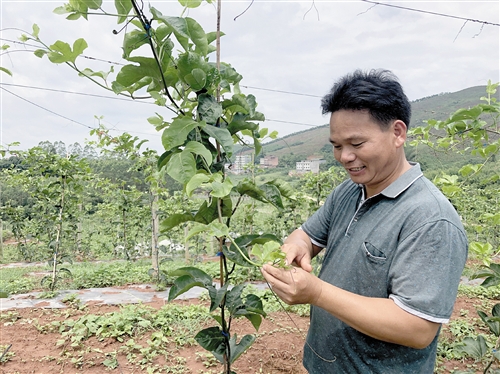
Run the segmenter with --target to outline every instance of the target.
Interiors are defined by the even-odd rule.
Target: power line
[[[301,123],[288,121],[278,120],[270,119],[266,118],[266,121],[275,122],[291,124],[299,125],[303,126],[314,127],[324,126],[322,125],[317,125]]]
[[[24,88],[34,89],[38,90],[54,92],[64,93],[77,95],[93,97],[110,99],[130,102],[131,101],[144,104],[156,105],[155,103],[151,102],[132,100],[119,97],[108,96],[79,92],[62,90],[58,89],[47,88],[31,86],[22,85],[5,83],[0,81],[0,85]]]
[[[480,23],[484,25],[500,26],[500,24],[496,23],[463,17],[457,16],[441,13],[434,12],[411,8],[390,4],[377,2],[370,0],[360,0],[360,1],[377,5],[385,6],[404,10],[422,13],[427,14],[444,17],[462,20],[472,22]]]
[[[67,120],[71,122],[87,128],[91,130],[97,130],[97,128],[92,127],[77,121],[46,108],[10,91],[5,88],[0,86],[0,90],[1,89],[22,100],[26,102],[50,113],[57,116]],[[123,132],[140,134],[144,135],[153,136],[161,136],[160,134],[156,134],[146,133],[135,131],[128,131],[116,128],[112,128],[111,131],[119,131]]]
[[[121,66],[125,66],[126,64],[108,60],[97,58],[81,54],[78,56],[84,58],[91,60],[103,62],[107,63]],[[18,41],[12,40],[10,39],[0,38],[0,40],[5,41],[10,43],[19,44],[25,46],[33,47],[39,49],[41,49],[39,45],[36,45]],[[8,50],[3,53],[10,53],[14,51],[8,51]],[[33,51],[29,51],[27,52],[31,52]]]
[[[240,85],[240,87],[244,87],[244,88],[260,90],[273,92],[289,94],[294,95],[311,97],[320,98],[323,96],[321,96],[294,92],[278,90],[272,89],[262,88],[250,86]]]
[[[0,89],[1,89],[22,100],[26,102],[50,113],[57,116],[65,119],[72,122],[89,129],[94,129],[94,128],[72,119],[60,114],[53,111],[33,102],[14,93],[10,91],[3,87],[0,87]]]

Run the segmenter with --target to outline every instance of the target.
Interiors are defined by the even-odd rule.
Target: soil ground
[[[119,310],[119,306],[88,303],[84,309],[73,308],[69,310],[55,309],[45,309],[39,303],[37,308],[27,308],[3,311],[4,317],[10,313],[13,318],[2,318],[0,345],[4,347],[13,344],[0,366],[0,374],[47,374],[58,373],[73,374],[80,373],[93,374],[111,372],[123,374],[140,373],[148,373],[147,368],[156,373],[218,374],[222,372],[222,367],[205,351],[197,345],[177,345],[173,342],[167,342],[167,353],[154,359],[152,364],[139,365],[131,362],[121,348],[125,344],[114,339],[107,339],[100,341],[93,337],[85,341],[85,349],[76,350],[67,345],[61,347],[56,344],[61,337],[59,332],[42,331],[38,328],[69,317],[74,319],[87,314],[100,315]],[[284,312],[269,314],[260,327],[257,339],[250,349],[239,358],[232,368],[238,374],[276,373],[305,374],[306,372],[301,363],[304,339],[309,323],[308,317],[302,317],[292,314],[294,324]],[[461,318],[477,318],[476,307],[485,301],[463,297],[457,300],[452,319]],[[481,368],[471,360],[442,362],[438,360],[437,373],[452,373],[458,370],[472,370]],[[232,330],[240,335],[256,333],[251,324],[245,319],[238,319],[233,322]],[[166,302],[162,299],[154,299],[149,303],[143,303],[159,310]],[[107,368],[102,363],[115,354],[117,366],[113,369]],[[178,301],[185,304],[200,303],[196,300]],[[138,343],[146,344],[148,337],[144,335]],[[448,334],[445,327],[443,334]]]

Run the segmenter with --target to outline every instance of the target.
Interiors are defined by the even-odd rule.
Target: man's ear
[[[407,127],[406,125],[403,121],[399,120],[395,120],[392,126],[396,146],[399,147],[403,146],[406,140],[407,136]]]

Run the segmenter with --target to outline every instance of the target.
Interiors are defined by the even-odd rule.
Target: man
[[[404,146],[411,113],[410,103],[396,77],[390,71],[374,70],[366,73],[359,70],[340,79],[322,101],[323,114],[330,113],[330,140],[336,160],[341,163],[350,177],[332,192],[318,211],[288,237],[282,248],[292,269],[281,269],[265,264],[262,273],[278,296],[289,304],[311,303],[311,322],[304,350],[303,366],[311,373],[384,373],[433,373],[440,324],[448,322],[452,312],[460,278],[467,256],[467,238],[458,215],[450,203],[430,181],[423,176],[419,165],[406,161]],[[325,252],[322,267],[318,277],[312,274],[311,259],[324,248]]]

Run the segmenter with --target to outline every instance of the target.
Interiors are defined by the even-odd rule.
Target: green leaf
[[[236,191],[241,195],[246,195],[256,200],[267,203],[268,201],[265,192],[262,190],[252,182],[248,181],[240,181],[236,187]]]
[[[158,158],[157,165],[158,170],[160,170],[167,165],[170,160],[170,159],[174,154],[182,152],[182,150],[178,149],[173,149],[175,150],[170,150],[165,152]]]
[[[498,337],[500,333],[500,323],[498,317],[490,317],[485,313],[482,311],[478,310],[477,312],[478,314],[485,324],[487,324],[490,330],[493,334]]]
[[[122,47],[123,51],[123,58],[128,59],[133,51],[139,48],[143,45],[149,43],[149,37],[144,30],[133,30],[125,34]]]
[[[174,282],[170,289],[168,299],[170,301],[174,300],[175,298],[191,289],[196,286],[201,287],[205,287],[205,284],[189,275],[183,275],[176,278]]]
[[[492,316],[496,317],[500,317],[500,303],[496,303],[492,309]]]
[[[225,297],[229,283],[225,283],[221,288],[217,289],[214,288],[211,293],[209,292],[211,299],[211,304],[209,312],[212,312],[221,305],[222,299]]]
[[[218,198],[222,198],[229,195],[231,191],[234,186],[229,178],[226,178],[222,183],[215,181],[211,183],[212,190],[210,194],[214,197]]]
[[[281,244],[277,242],[272,241],[268,241],[262,245],[258,244],[253,245],[251,254],[258,258],[261,264],[270,263],[276,264],[281,267],[284,267],[285,265],[286,254],[281,250]]]
[[[231,354],[230,361],[232,364],[236,360],[254,343],[255,339],[256,339],[254,335],[249,335],[251,334],[246,335],[242,338],[238,344],[234,344],[236,343],[237,336],[238,335],[234,334],[230,341],[230,350]]]
[[[86,18],[86,13],[83,13],[77,12],[75,13],[70,14],[65,18],[68,20],[77,20],[82,17]]]
[[[251,122],[247,122],[248,116],[241,113],[236,113],[233,117],[232,122],[228,125],[228,129],[232,135],[240,131],[245,130],[249,130],[253,131],[257,129],[259,125],[255,123]]]
[[[189,8],[195,8],[199,6],[202,2],[202,0],[179,0],[179,3],[183,6]]]
[[[203,157],[207,165],[209,166],[212,164],[213,160],[212,153],[201,143],[193,141],[191,141],[186,144],[186,146],[183,150],[188,151],[196,155]]]
[[[256,313],[265,317],[267,315],[264,310],[263,304],[261,298],[256,295],[252,294],[247,294],[245,302],[246,308],[254,313]],[[258,327],[255,328],[258,330]]]
[[[243,94],[234,94],[232,98],[233,105],[235,105],[243,109],[243,113],[246,114],[250,114],[251,116],[251,107],[248,102],[245,95]]]
[[[205,86],[207,81],[207,77],[205,72],[201,69],[199,68],[195,68],[188,74],[184,76],[184,79],[189,86],[195,91],[199,91],[203,89]]]
[[[184,239],[187,241],[194,236],[205,232],[209,233],[210,231],[210,227],[206,224],[198,223],[197,221],[197,223],[193,225],[193,226],[188,232]]]
[[[478,335],[477,340],[472,337],[467,337],[463,340],[464,346],[459,349],[465,353],[472,358],[481,359],[489,350],[486,341],[483,335]]]
[[[32,33],[35,38],[38,39],[39,34],[40,30],[39,26],[37,24],[33,24],[32,28],[33,32]]]
[[[9,294],[7,292],[0,290],[0,298],[8,298],[9,296]]]
[[[86,4],[87,4],[88,8],[95,10],[99,9],[102,5],[102,0],[85,0]]]
[[[196,47],[196,51],[200,53],[202,56],[206,56],[208,52],[208,43],[207,36],[205,32],[199,23],[190,17],[186,17],[186,21],[188,29],[190,39],[192,40]]]
[[[184,144],[190,132],[197,127],[201,127],[205,124],[202,122],[197,122],[188,116],[184,116],[186,117],[175,118],[171,125],[166,128],[163,132],[162,137],[162,144],[166,150],[170,150],[175,147]]]
[[[229,229],[224,223],[216,222],[218,221],[214,221],[209,224],[210,230],[210,234],[213,236],[218,237],[222,237],[229,236]]]
[[[207,174],[201,173],[199,173],[194,175],[186,185],[186,193],[188,197],[191,197],[193,191],[199,187],[203,184],[208,182],[211,178]]]
[[[164,233],[167,232],[173,228],[183,223],[193,221],[194,219],[193,215],[189,213],[180,213],[178,214],[174,214],[169,216],[164,220],[161,222],[160,227],[160,232]]]
[[[210,206],[205,200],[195,215],[195,221],[200,223],[207,224],[218,218],[218,199],[211,199]],[[232,201],[229,195],[220,200],[221,204],[222,216],[225,217],[230,217],[232,214]]]
[[[75,41],[73,45],[73,51],[67,42],[58,41],[49,47],[52,51],[48,52],[48,57],[51,62],[56,63],[75,62],[77,57],[88,47],[87,43],[84,39],[80,38]]]
[[[244,257],[249,258],[248,252],[244,246],[239,246],[240,250],[243,252],[244,256],[241,254],[233,243],[231,243],[230,247],[224,246],[223,248],[223,252],[226,257],[231,261],[237,264],[238,265],[245,267],[254,267],[255,265],[247,261]],[[235,241],[238,239],[236,237]]]
[[[210,125],[215,125],[222,114],[222,108],[221,104],[217,102],[216,98],[211,95],[207,94],[202,94],[198,96],[198,102],[197,111],[200,116],[200,118]]]
[[[115,0],[115,7],[118,14],[120,15],[117,22],[118,24],[122,23],[127,20],[127,16],[132,8],[132,2],[128,0]]]
[[[170,275],[175,276],[181,276],[188,275],[192,277],[195,281],[200,282],[205,286],[211,286],[213,282],[213,277],[208,274],[202,270],[195,267],[191,267],[187,266],[189,267],[182,267],[177,269],[170,272]]]
[[[282,200],[280,191],[279,190],[274,184],[267,183],[262,185],[261,184],[260,188],[264,193],[266,197],[266,198],[270,203],[279,208],[282,209],[284,208]]]
[[[462,108],[458,110],[451,116],[449,120],[445,121],[448,123],[456,122],[464,120],[469,120],[476,119],[482,112],[482,108],[477,106],[468,109]]]
[[[193,287],[197,286],[205,288],[210,291],[211,288],[213,288],[213,280],[211,276],[203,271],[197,268],[193,267],[183,267],[170,272],[170,275],[174,276],[178,276],[171,288],[169,292],[169,301],[173,300],[178,296],[184,293]]]
[[[3,67],[0,67],[0,71],[2,71],[11,76],[12,76],[12,73],[10,72],[11,71]]]
[[[59,270],[57,271],[62,272],[68,274],[70,276],[72,276],[72,274],[70,270],[66,268],[59,268]]]
[[[48,57],[51,62],[56,63],[62,63],[70,61],[72,52],[69,44],[61,41],[57,41],[56,43],[50,46],[51,51],[49,52],[48,53]]]
[[[188,25],[185,18],[180,17],[164,16],[161,12],[154,8],[149,8],[153,16],[153,19],[161,22],[168,26],[173,32],[176,38],[183,48],[187,51],[189,50],[189,45],[188,41],[190,37],[188,29]]]
[[[216,127],[211,125],[207,125],[201,130],[217,141],[222,147],[226,153],[227,157],[231,157],[233,150],[233,139],[231,135],[227,129],[221,128]]]
[[[204,329],[197,333],[195,339],[201,347],[213,353],[214,352],[220,353],[220,357],[224,353],[225,349],[225,338],[222,333],[221,329],[217,327],[210,327],[205,329]]]
[[[199,54],[192,52],[187,52],[180,55],[177,60],[177,66],[181,79],[185,81],[185,76],[192,74],[194,69],[200,69],[204,71],[208,71],[208,66],[206,62]]]
[[[278,190],[282,197],[285,197],[289,199],[292,199],[295,194],[295,190],[292,188],[290,184],[282,180],[276,179],[274,179],[267,182],[266,183],[266,184],[275,186]]]
[[[188,151],[184,151],[172,155],[168,162],[166,170],[169,175],[175,180],[185,185],[196,173],[196,163],[194,157],[192,153]]]
[[[145,86],[150,84],[153,80],[160,81],[161,77],[155,58],[137,57],[129,57],[129,61],[138,63],[140,65],[126,65],[121,68],[116,77],[116,81],[113,84],[113,90],[117,93],[126,90],[132,93]],[[121,88],[121,90],[115,89],[115,87]]]
[[[238,309],[244,307],[243,300],[242,301],[241,296],[243,289],[247,286],[244,284],[240,284],[235,286],[227,293],[226,298],[226,306],[229,311],[232,315],[234,315]]]

